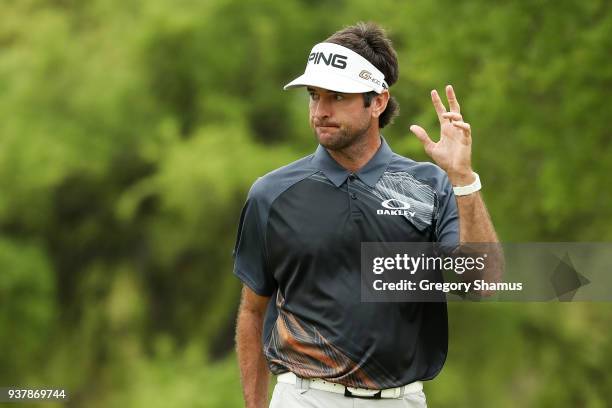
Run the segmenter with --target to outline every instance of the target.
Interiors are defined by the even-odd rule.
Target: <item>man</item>
[[[398,105],[388,91],[398,78],[397,56],[384,32],[376,25],[360,23],[335,33],[323,43],[317,44],[309,54],[305,73],[284,88],[305,87],[310,95],[310,124],[320,145],[315,153],[266,175],[254,182],[242,213],[236,246],[234,272],[244,283],[237,325],[237,348],[246,407],[265,407],[270,370],[279,377],[270,406],[280,407],[426,406],[421,381],[435,377],[442,367],[447,353],[447,316],[445,303],[364,303],[360,301],[360,242],[438,242],[455,246],[460,242],[498,242],[480,193],[480,181],[471,168],[471,126],[464,122],[452,86],[446,86],[449,112],[435,90],[430,94],[441,125],[441,139],[434,143],[421,126],[410,127],[437,165],[416,162],[393,153],[379,131],[397,114]],[[409,216],[382,216],[377,210],[392,204],[411,206]]]

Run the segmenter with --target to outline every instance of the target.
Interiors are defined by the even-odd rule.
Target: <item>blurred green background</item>
[[[56,385],[72,392],[68,407],[242,407],[233,337],[240,284],[233,276],[231,255],[240,211],[252,181],[268,171],[312,152],[316,144],[307,123],[307,92],[283,92],[281,86],[302,72],[309,48],[343,26],[361,20],[378,22],[388,29],[400,58],[400,80],[391,90],[401,104],[401,116],[383,133],[396,152],[420,160],[429,160],[407,126],[418,122],[435,135],[437,126],[428,91],[452,83],[473,131],[475,167],[484,182],[484,196],[502,241],[612,241],[612,156],[609,95],[612,88],[612,12],[610,1],[420,1],[178,0],[2,1],[0,15],[0,386]],[[612,306],[604,303],[535,303],[527,304],[450,304],[450,351],[444,371],[425,387],[430,407],[612,407],[612,340]]]

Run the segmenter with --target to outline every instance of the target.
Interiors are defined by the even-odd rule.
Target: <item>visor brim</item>
[[[344,93],[361,93],[373,91],[375,90],[365,85],[364,84],[341,75],[332,75],[328,73],[322,74],[312,72],[308,73],[305,73],[284,86],[284,90],[307,86],[311,86],[326,89],[332,91]]]

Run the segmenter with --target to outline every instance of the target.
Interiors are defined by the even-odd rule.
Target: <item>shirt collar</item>
[[[391,160],[393,152],[381,135],[381,145],[373,157],[359,171],[355,173],[359,179],[369,186],[374,187],[386,169]],[[323,146],[319,145],[313,156],[312,161],[313,165],[324,173],[327,178],[337,187],[341,186],[346,180],[350,174],[350,172],[337,163],[329,153]]]

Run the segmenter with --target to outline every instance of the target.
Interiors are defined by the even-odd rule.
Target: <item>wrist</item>
[[[468,184],[454,185],[453,190],[454,194],[459,197],[464,196],[470,195],[480,190],[482,186],[481,185],[480,179],[477,173],[472,172],[472,182]]]
[[[470,167],[470,169],[466,170],[451,172],[448,173],[449,180],[453,186],[464,186],[472,184],[476,178],[475,174]]]

